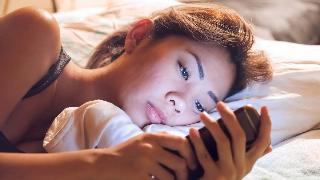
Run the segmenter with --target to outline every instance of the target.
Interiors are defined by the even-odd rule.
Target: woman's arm
[[[62,153],[50,154],[36,154],[14,153],[0,153],[0,179],[6,180],[13,179],[49,179],[89,179],[90,177],[90,172],[93,168],[94,160],[96,156],[94,151],[81,151],[79,152]]]
[[[1,130],[13,109],[31,87],[36,82],[45,74],[51,65],[55,62],[60,50],[60,41],[59,28],[53,17],[48,13],[44,11],[31,8],[22,8],[7,15],[0,18],[0,87],[0,130]]]
[[[150,176],[155,176],[159,179],[164,179],[169,180],[175,177],[166,168],[172,169],[178,179],[187,179],[188,168],[194,168],[196,164],[188,139],[177,136],[161,133],[144,133],[114,147],[106,149],[95,149],[72,152],[60,153],[39,154],[7,153],[0,153],[0,179],[17,179],[21,178],[26,179],[65,179],[69,180],[76,179],[115,179],[119,180],[123,179],[140,180],[150,180]],[[168,149],[178,152],[181,156],[169,152]]]

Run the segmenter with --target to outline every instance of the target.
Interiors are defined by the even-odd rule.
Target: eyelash
[[[199,101],[200,100],[195,100],[195,104],[196,108],[199,112],[201,112],[205,111],[205,109],[201,104]]]
[[[190,73],[187,68],[188,67],[183,66],[180,62],[178,62],[179,66],[179,70],[181,75],[184,79],[185,80],[187,81],[190,77]]]

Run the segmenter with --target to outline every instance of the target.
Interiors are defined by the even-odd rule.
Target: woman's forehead
[[[168,36],[168,37],[161,39],[158,43],[162,48],[173,51],[176,50],[176,51],[181,50],[190,49],[190,50],[200,54],[209,54],[217,56],[225,56],[229,55],[229,53],[227,49],[213,42],[212,43],[196,41],[186,37],[182,36]]]

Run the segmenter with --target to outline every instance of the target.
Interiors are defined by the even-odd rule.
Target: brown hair
[[[272,79],[272,69],[269,61],[263,52],[251,50],[254,40],[253,32],[249,24],[237,13],[233,10],[223,6],[210,4],[193,4],[191,5],[182,5],[174,6],[164,10],[155,13],[149,17],[154,22],[154,26],[151,38],[155,40],[157,39],[166,37],[170,35],[177,35],[184,36],[193,40],[196,41],[214,45],[219,45],[226,48],[230,53],[232,61],[236,66],[236,79],[231,90],[228,94],[228,96],[233,94],[246,87],[251,81],[258,81],[260,82]],[[117,58],[123,52],[125,40],[129,27],[126,27],[116,32],[103,41],[96,49],[89,61],[87,65],[88,68],[95,68],[100,67]],[[105,60],[109,58],[109,62]]]

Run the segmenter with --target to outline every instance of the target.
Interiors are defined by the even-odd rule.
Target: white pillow
[[[269,56],[273,66],[274,74],[273,80],[267,83],[254,84],[251,86],[227,99],[228,104],[232,109],[236,109],[246,104],[251,104],[259,110],[262,106],[267,106],[272,120],[272,144],[274,145],[286,139],[309,130],[320,122],[320,50],[320,46],[304,45],[285,42],[257,39],[257,43],[253,46],[256,49],[264,50],[268,56]]]

